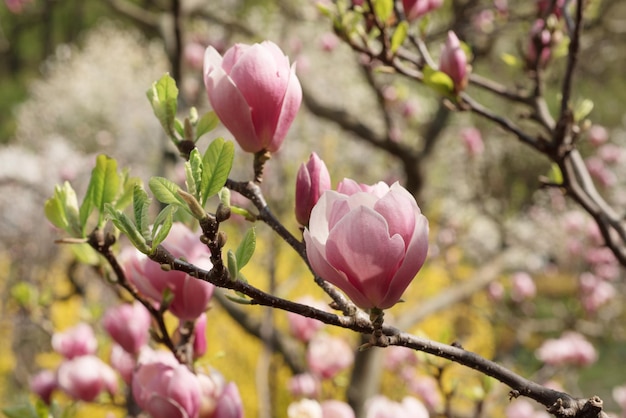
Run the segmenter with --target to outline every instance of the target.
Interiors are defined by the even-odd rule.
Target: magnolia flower
[[[29,382],[29,386],[31,391],[39,396],[46,404],[50,404],[52,392],[57,388],[57,382],[56,375],[53,371],[49,370],[42,370],[32,377]]]
[[[354,360],[354,352],[348,343],[342,339],[325,334],[319,334],[310,341],[308,346],[306,358],[309,368],[313,374],[324,379],[330,379],[353,364]]]
[[[103,320],[103,326],[115,342],[131,354],[135,354],[139,352],[140,348],[148,342],[151,319],[150,314],[142,304],[136,301],[132,304],[123,304],[108,310],[105,314]]]
[[[274,152],[279,149],[300,106],[302,98],[302,90],[295,72],[295,65],[290,67],[289,60],[275,43],[268,41],[259,44],[249,45],[237,44],[227,50],[223,57],[211,46],[206,49],[204,60],[204,80],[209,100],[218,117],[235,138],[244,151],[255,153],[264,150]]]
[[[407,20],[412,21],[426,14],[431,11],[436,9],[442,6],[444,0],[402,0],[404,10]]]
[[[117,390],[117,377],[113,369],[97,357],[92,355],[85,355],[64,361],[57,370],[57,383],[59,388],[63,390],[66,394],[75,399],[90,402],[94,400],[104,390],[113,395]]]
[[[465,89],[468,79],[468,74],[467,57],[464,50],[461,47],[460,41],[454,32],[449,31],[440,57],[439,66],[440,71],[448,75],[452,80],[454,85],[454,89],[457,93]]]
[[[290,333],[301,342],[308,342],[324,325],[322,322],[316,319],[307,317],[291,312],[287,312],[287,316]],[[327,306],[320,301],[310,296],[305,296],[295,301],[301,304],[310,306],[322,310],[326,310]]]
[[[585,366],[594,363],[597,358],[597,354],[593,346],[580,334],[576,332],[566,332],[558,339],[550,339],[544,342],[537,350],[535,354],[538,359],[550,365],[559,366],[569,364],[580,366]]]
[[[67,359],[72,359],[81,356],[95,354],[97,347],[97,341],[95,335],[91,326],[85,323],[81,323],[65,331],[53,334],[51,343],[53,350],[65,357]]]
[[[295,212],[297,221],[302,225],[308,225],[311,211],[314,205],[315,205],[324,191],[330,190],[331,186],[330,175],[326,166],[316,153],[312,153],[308,162],[301,165],[298,171],[296,180],[295,203]]]
[[[338,191],[326,191],[312,210],[309,226],[304,232],[308,259],[314,271],[323,278],[343,290],[357,306],[363,309],[387,309],[396,303],[424,263],[428,249],[428,223],[411,194],[396,182],[391,187],[381,182],[373,186],[360,185],[346,178],[338,187]]]

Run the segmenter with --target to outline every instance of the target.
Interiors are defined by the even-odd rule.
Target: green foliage
[[[153,225],[151,237],[152,241],[151,246],[151,251],[154,252],[159,244],[163,242],[167,236],[172,226],[173,222],[173,216],[176,210],[176,207],[169,205],[164,208],[157,216],[155,220]]]
[[[240,243],[235,253],[236,258],[237,262],[238,272],[248,263],[254,253],[256,246],[256,237],[255,228],[251,227],[246,233],[243,239]]]
[[[390,17],[392,16],[393,12],[393,0],[373,0],[373,6],[375,14],[382,23],[387,22]]]
[[[206,113],[197,121],[194,142],[198,140],[201,136],[211,131],[216,128],[219,123],[219,119],[216,114],[212,111]]]
[[[234,159],[234,145],[231,141],[226,141],[222,138],[216,138],[210,145],[204,155],[202,161],[202,172],[200,193],[201,197],[200,201],[203,207],[208,198],[218,193],[222,188],[226,182],[231,171]]]
[[[453,96],[454,92],[454,83],[452,79],[446,74],[441,71],[435,70],[429,66],[425,66],[423,72],[424,79],[423,80],[424,84],[428,86],[438,93],[445,96],[449,97]]]
[[[49,406],[45,404],[42,400],[38,399],[35,403],[28,402],[3,408],[1,411],[7,418],[69,418],[75,415],[74,408],[70,407],[64,409],[60,408],[58,404],[54,402]]]
[[[74,237],[83,237],[83,225],[79,218],[79,212],[76,194],[69,182],[65,182],[62,186],[55,186],[53,197],[46,201],[44,207],[44,211],[47,218],[53,225],[65,231],[70,235]]]
[[[594,102],[589,99],[581,99],[577,100],[574,106],[574,120],[578,122],[582,121],[585,118],[591,113],[594,107]]]
[[[117,163],[114,159],[102,154],[96,158],[96,165],[92,171],[88,188],[84,199],[80,208],[80,223],[84,233],[84,229],[91,213],[96,209],[99,214],[97,227],[100,228],[104,225],[104,209],[105,205],[113,202],[116,198],[119,191],[120,183],[120,177],[117,171]]]
[[[167,72],[161,79],[154,83],[146,93],[155,115],[170,138],[175,142],[178,140],[175,131],[175,124],[177,108],[178,90],[175,81]]]
[[[186,209],[188,208],[185,202],[178,192],[181,188],[173,182],[163,177],[152,177],[149,181],[149,187],[156,199],[161,203],[177,205]]]
[[[401,21],[397,26],[392,36],[391,41],[391,52],[394,53],[397,51],[404,42],[408,34],[409,25],[407,21]]]
[[[124,213],[115,209],[113,205],[106,203],[105,210],[111,221],[120,231],[126,235],[135,247],[145,254],[150,254],[151,250],[142,234],[139,231],[131,219]]]

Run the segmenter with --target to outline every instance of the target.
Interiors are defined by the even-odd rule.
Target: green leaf
[[[56,184],[53,197],[47,200],[44,205],[44,211],[47,219],[57,227],[64,230],[73,237],[83,237],[82,231],[83,229],[80,219],[76,194],[69,182],[65,182],[62,187]]]
[[[238,270],[237,259],[235,254],[232,250],[228,250],[227,255],[227,268],[229,272],[231,280],[236,280],[238,275],[239,269]]]
[[[407,21],[401,21],[397,26],[392,36],[391,40],[391,44],[390,48],[392,53],[396,52],[404,42],[408,34],[409,25]]]
[[[383,24],[386,23],[391,16],[393,12],[393,0],[373,0],[374,11],[376,15]]]
[[[196,125],[196,128],[194,142],[198,140],[201,136],[211,131],[216,128],[219,123],[219,119],[215,112],[211,111],[204,114],[198,121]]]
[[[130,218],[122,212],[116,210],[112,204],[108,203],[105,206],[105,211],[110,218],[112,223],[123,233],[124,233],[135,247],[145,254],[149,254],[151,250],[146,241]]]
[[[92,171],[90,180],[85,197],[80,209],[80,223],[84,229],[88,218],[94,208],[98,210],[99,216],[98,226],[102,226],[103,220],[104,208],[105,204],[113,202],[117,195],[119,190],[120,178],[117,169],[117,162],[113,159],[101,153],[96,160],[96,165]]]
[[[551,166],[550,171],[548,175],[549,180],[555,184],[562,184],[563,182],[563,176],[559,166],[555,163],[552,163]]]
[[[189,160],[185,163],[187,182],[187,191],[191,194],[199,200],[200,200],[200,189],[202,182],[203,160],[197,148],[195,148],[190,152]]]
[[[254,253],[256,245],[256,239],[255,228],[251,227],[246,233],[243,239],[239,245],[235,253],[238,267],[237,273],[248,263]]]
[[[503,53],[500,58],[501,58],[504,63],[510,67],[515,68],[521,68],[522,66],[522,62],[515,56],[511,54],[507,53]]]
[[[174,204],[179,206],[186,207],[184,200],[178,195],[179,186],[173,182],[165,178],[159,177],[152,177],[149,181],[149,187],[157,200],[165,204]]]
[[[172,226],[173,222],[173,215],[176,210],[175,206],[168,205],[160,212],[155,220],[154,225],[152,231],[152,240],[151,249],[153,253],[158,245],[162,243],[167,236]]]
[[[145,190],[139,185],[135,185],[133,195],[133,210],[137,229],[145,239],[151,238],[149,224],[149,207],[151,202]]]
[[[121,185],[121,194],[119,194],[116,200],[114,205],[117,210],[123,211],[127,207],[132,204],[134,193],[134,189],[136,185],[142,186],[142,182],[140,178],[136,177],[129,177],[127,169],[120,176]]]
[[[175,132],[175,118],[177,110],[178,89],[174,80],[167,72],[161,79],[153,84],[146,94],[155,114],[165,131],[172,140],[177,140]]]
[[[440,71],[435,70],[429,66],[425,66],[423,70],[423,80],[424,84],[430,87],[434,90],[440,94],[447,96],[452,96],[454,92],[454,83],[452,79],[446,74]]]
[[[40,418],[40,417],[34,405],[27,403],[29,404],[24,404],[6,407],[2,409],[2,413],[8,418]]]
[[[201,188],[201,205],[204,206],[208,198],[218,193],[225,184],[233,164],[234,156],[234,143],[225,141],[223,138],[216,138],[209,146],[203,157],[203,166]]]
[[[235,303],[244,305],[248,305],[252,304],[252,300],[241,297],[235,296],[229,294],[225,294],[225,297],[231,301]]]
[[[594,102],[589,99],[582,99],[575,104],[574,111],[574,120],[578,122],[581,121],[589,115],[592,111],[594,107]]]

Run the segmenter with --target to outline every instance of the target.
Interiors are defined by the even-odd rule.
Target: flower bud
[[[439,70],[448,75],[452,80],[454,84],[454,91],[458,93],[465,89],[468,79],[468,74],[467,57],[464,50],[461,47],[460,41],[454,32],[450,31],[449,30],[446,42],[441,53],[439,64]]]
[[[428,223],[411,194],[396,182],[391,187],[381,182],[373,186],[360,185],[346,178],[338,187],[337,191],[326,191],[312,210],[309,226],[304,232],[307,254],[311,267],[318,275],[341,289],[361,309],[387,309],[399,301],[403,293],[424,263],[428,249]]]
[[[330,379],[353,364],[354,360],[354,352],[348,343],[342,339],[337,337],[333,337],[326,334],[319,334],[310,341],[307,351],[307,363],[312,373],[324,379]]]
[[[274,152],[279,149],[296,115],[302,101],[302,90],[295,72],[295,64],[290,67],[289,60],[277,45],[269,41],[259,44],[249,45],[237,44],[227,50],[223,57],[212,47],[207,48],[204,59],[204,81],[210,103],[221,121],[234,137],[244,151],[254,153],[264,150]]]
[[[405,15],[408,21],[412,21],[417,19],[425,15],[429,12],[438,8],[442,6],[444,0],[402,0]]]
[[[85,323],[81,323],[63,332],[53,334],[51,343],[53,350],[65,357],[67,359],[72,359],[81,356],[95,354],[97,347],[97,341],[91,326]]]
[[[289,328],[291,334],[300,341],[307,342],[325,325],[317,319],[307,317],[291,312],[287,312]],[[319,301],[309,296],[304,296],[296,301],[299,303],[317,308],[322,310],[326,310],[326,305]]]
[[[50,370],[42,370],[35,375],[31,378],[29,384],[30,390],[40,397],[44,403],[48,405],[50,404],[52,392],[57,388],[57,381],[56,376],[54,372]]]
[[[593,346],[579,333],[569,331],[564,333],[560,338],[547,340],[538,348],[535,354],[538,359],[550,365],[559,366],[571,364],[571,365],[584,366],[594,363],[597,359],[597,354]]]
[[[135,354],[139,352],[140,348],[148,342],[151,319],[150,314],[142,304],[136,301],[132,304],[123,304],[108,310],[104,316],[103,321],[103,325],[106,330],[114,341],[130,354]]]
[[[198,318],[195,323],[194,328],[193,353],[194,358],[200,358],[206,353],[207,349],[206,327],[207,323],[207,317],[206,313],[202,313]]]
[[[117,390],[117,377],[113,369],[97,357],[92,355],[85,355],[64,361],[57,370],[57,377],[58,387],[64,391],[67,395],[77,400],[88,402],[95,400],[98,395],[104,390],[113,395]]]
[[[295,199],[295,211],[297,221],[302,225],[308,225],[309,220],[312,208],[316,204],[320,197],[326,190],[330,190],[331,186],[330,175],[324,162],[318,157],[316,153],[312,153],[308,162],[301,165],[297,173]]]

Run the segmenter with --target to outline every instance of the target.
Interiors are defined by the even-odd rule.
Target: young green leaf
[[[84,227],[90,214],[94,208],[98,210],[99,214],[98,226],[102,226],[103,222],[104,208],[105,204],[113,202],[117,196],[119,191],[120,177],[117,171],[117,161],[103,154],[96,158],[96,165],[92,171],[90,180],[85,197],[80,209],[80,224]]]
[[[235,303],[245,305],[251,305],[252,303],[252,301],[243,297],[234,296],[229,294],[225,294],[226,298]]]
[[[228,250],[227,255],[227,268],[229,272],[231,280],[236,280],[238,275],[239,269],[238,270],[237,259],[235,254],[232,250]]]
[[[120,176],[121,188],[121,192],[115,201],[114,205],[117,210],[124,211],[133,201],[134,189],[136,185],[143,187],[141,179],[137,177],[129,177],[128,170],[124,170]]]
[[[175,132],[175,119],[177,108],[178,89],[174,80],[167,72],[161,79],[153,84],[146,94],[155,114],[165,131],[172,140],[177,140]]]
[[[136,248],[145,254],[149,254],[151,250],[146,241],[135,225],[129,217],[121,211],[117,211],[112,204],[108,203],[105,206],[105,212],[110,217],[111,221],[121,232],[125,234]]]
[[[391,16],[393,12],[393,0],[373,0],[374,11],[376,15],[383,24],[387,22]]]
[[[152,238],[151,249],[153,253],[158,245],[164,241],[168,234],[172,226],[173,222],[173,215],[176,210],[176,206],[168,205],[161,211],[155,220],[154,225],[152,231]]]
[[[187,188],[188,192],[198,199],[200,200],[200,189],[202,181],[203,164],[202,157],[196,147],[191,151],[188,162],[185,163],[187,178]],[[189,168],[187,171],[187,166]]]
[[[12,406],[6,407],[2,409],[2,413],[8,418],[41,418],[37,412],[36,408],[30,403],[25,403],[27,404],[23,404]]]
[[[215,112],[211,111],[204,114],[198,121],[196,125],[194,143],[203,135],[209,132],[217,127],[219,120]]]
[[[252,256],[255,250],[256,246],[256,239],[255,228],[251,227],[246,233],[243,239],[239,245],[235,253],[237,262],[238,272],[248,263]]]
[[[222,138],[216,138],[209,146],[203,157],[203,166],[201,188],[201,204],[203,207],[208,198],[218,193],[225,184],[233,164],[234,156],[234,144],[231,142],[227,142]]]
[[[73,237],[82,237],[82,227],[80,223],[79,213],[77,199],[75,192],[69,182],[65,182],[62,186],[56,185],[53,196],[45,202],[44,209],[46,216],[51,223],[57,227],[64,230]]]
[[[391,44],[390,48],[392,53],[396,52],[404,42],[408,34],[408,30],[409,26],[408,21],[401,21],[397,26],[392,36],[391,40]]]
[[[149,207],[151,202],[145,190],[139,185],[135,185],[133,196],[133,210],[135,219],[135,223],[138,230],[145,239],[151,238],[149,223]]]
[[[426,65],[423,70],[423,80],[424,84],[430,87],[437,92],[445,96],[452,96],[454,92],[454,83],[452,79],[446,74],[440,71],[434,69]]]
[[[152,192],[158,201],[167,204],[172,204],[184,207],[186,207],[185,203],[178,193],[179,188],[180,187],[173,182],[165,178],[159,177],[152,177],[149,181],[149,187]]]

